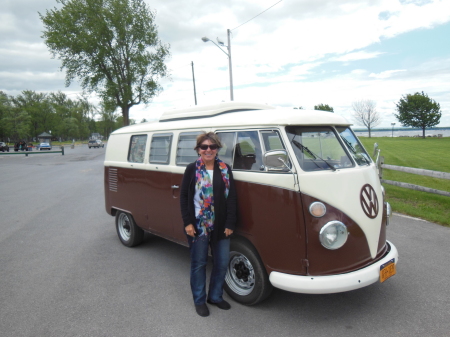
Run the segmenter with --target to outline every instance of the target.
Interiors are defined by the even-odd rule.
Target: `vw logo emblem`
[[[367,184],[363,186],[361,190],[360,197],[361,206],[364,212],[369,218],[374,219],[378,215],[379,207],[377,196],[372,186],[368,184]]]

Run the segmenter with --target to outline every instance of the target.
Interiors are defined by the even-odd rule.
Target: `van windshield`
[[[288,137],[301,168],[306,171],[332,170],[353,167],[354,165],[331,127],[315,127],[289,126],[285,128]]]
[[[370,157],[351,129],[347,127],[336,127],[336,128],[345,144],[356,163],[361,166],[364,165],[370,165],[371,161]]]

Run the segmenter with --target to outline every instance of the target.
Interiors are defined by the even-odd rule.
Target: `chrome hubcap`
[[[127,214],[122,213],[119,215],[118,222],[118,228],[120,235],[121,236],[123,240],[127,241],[130,239],[131,235],[131,227],[130,220]]]
[[[249,260],[243,255],[237,252],[232,251],[230,254],[230,259],[225,280],[232,291],[239,295],[244,296],[249,294],[253,291],[255,284],[255,275],[253,267]]]

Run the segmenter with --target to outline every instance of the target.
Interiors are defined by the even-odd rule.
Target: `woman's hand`
[[[195,233],[196,233],[194,226],[191,224],[189,224],[189,225],[185,227],[186,234],[192,237],[195,237]]]
[[[233,233],[233,230],[226,228],[224,232],[227,238],[229,236]]]

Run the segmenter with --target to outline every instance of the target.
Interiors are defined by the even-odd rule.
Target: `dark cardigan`
[[[222,178],[220,168],[215,160],[214,166],[213,185],[214,206],[215,218],[211,239],[215,241],[227,238],[224,232],[226,228],[230,229],[234,231],[236,223],[237,203],[235,185],[231,169],[227,164],[228,169],[230,186],[227,199],[225,196],[225,184]],[[196,226],[196,222],[194,201],[196,178],[195,179],[196,169],[195,161],[187,166],[183,177],[180,194],[180,201],[181,213],[183,220],[184,228],[190,224]]]

